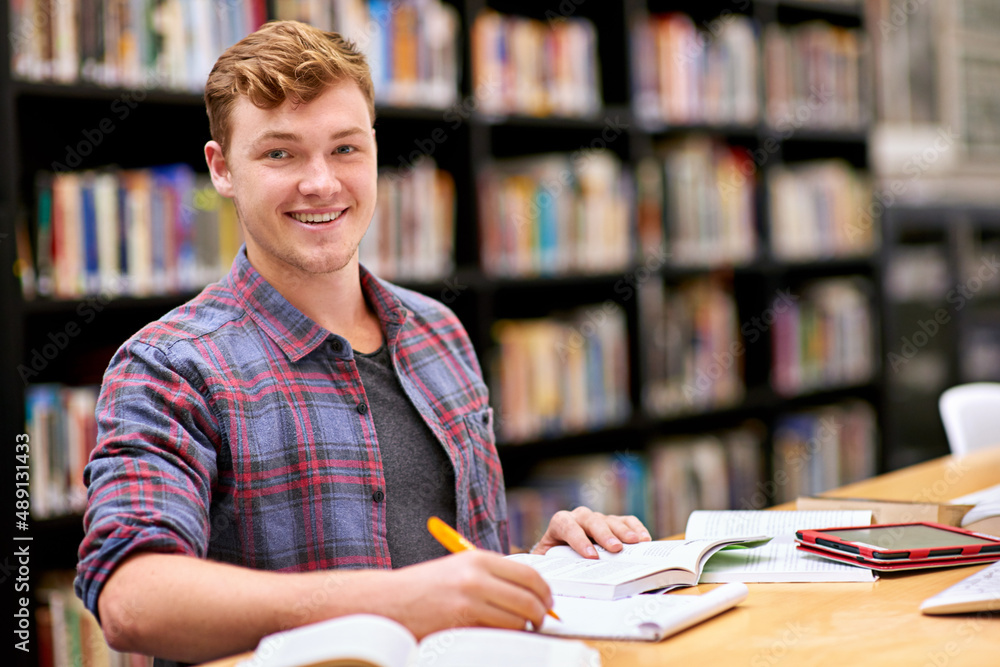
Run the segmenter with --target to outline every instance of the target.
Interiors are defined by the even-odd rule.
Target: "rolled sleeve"
[[[88,505],[84,517],[84,539],[80,547],[75,586],[77,594],[93,614],[98,615],[98,598],[105,582],[114,570],[126,557],[137,552],[179,553],[204,558],[209,544],[211,490],[217,478],[218,425],[211,409],[198,387],[177,371],[168,353],[148,344],[133,340],[119,350],[106,372],[96,412],[99,441],[83,474],[88,488]]]

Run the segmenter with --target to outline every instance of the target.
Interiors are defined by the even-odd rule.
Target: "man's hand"
[[[419,638],[436,631],[452,627],[483,626],[523,630],[527,620],[539,628],[553,602],[548,585],[534,569],[485,550],[470,550],[395,570],[392,574],[392,589],[386,591],[387,608],[379,612],[404,624]]]
[[[619,552],[623,547],[623,543],[634,543],[651,540],[649,532],[635,516],[604,515],[582,506],[570,511],[559,511],[553,516],[545,533],[536,545],[532,548],[531,553],[544,554],[553,546],[567,544],[584,557],[597,559],[598,555],[592,541],[611,552]]]

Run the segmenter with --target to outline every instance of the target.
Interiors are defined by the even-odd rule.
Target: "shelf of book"
[[[597,319],[614,316],[616,361],[626,372],[614,385],[612,414],[598,426],[580,419],[586,403],[570,403],[570,428],[546,419],[543,427],[500,433],[500,454],[513,495],[548,460],[578,454],[608,457],[618,446],[637,453],[663,449],[664,440],[747,432],[759,464],[729,500],[750,497],[773,475],[772,434],[787,412],[815,410],[861,397],[881,411],[881,374],[877,352],[866,374],[835,375],[816,383],[775,388],[772,312],[775,297],[814,283],[849,278],[879,289],[878,236],[859,246],[833,247],[821,200],[843,198],[842,209],[856,202],[842,193],[867,170],[866,93],[860,87],[842,106],[858,112],[843,122],[813,110],[821,125],[793,115],[809,98],[784,98],[788,122],[776,111],[768,121],[762,28],[778,23],[789,34],[812,29],[816,47],[837,37],[863,42],[862,10],[855,2],[712,2],[536,3],[517,0],[455,0],[443,3],[458,32],[457,60],[447,92],[410,99],[416,106],[376,101],[380,175],[400,189],[388,199],[401,202],[412,178],[444,185],[432,208],[453,214],[451,228],[400,216],[369,234],[383,241],[408,232],[427,242],[417,257],[390,243],[366,251],[366,261],[398,283],[437,298],[455,310],[468,329],[498,400],[497,425],[513,422],[492,360],[504,357],[527,321],[550,335],[556,324],[596,348]],[[14,163],[0,168],[0,233],[24,235],[38,253],[39,175],[101,173],[187,163],[204,186],[201,149],[208,133],[198,92],[121,83],[56,82],[0,76],[0,142]],[[140,296],[74,278],[63,299],[25,292],[6,271],[1,288],[12,325],[1,335],[3,367],[16,381],[3,386],[4,411],[12,424],[24,422],[27,389],[44,382],[68,386],[96,383],[114,348],[135,330],[197,292],[195,285],[174,285],[175,293]],[[714,43],[719,25],[737,25],[725,43],[759,54],[753,63],[726,63],[732,74],[751,64],[757,86],[732,88],[727,97],[708,93],[666,113],[655,86],[656,104],[644,109],[634,95],[635,25],[673,11],[688,12],[687,35]],[[531,58],[520,58],[511,68],[538,64],[545,39],[564,41],[570,49],[597,38],[575,80],[591,82],[582,93],[564,85],[561,99],[518,99],[518,91],[491,90],[490,64],[471,42],[478,15],[488,9],[487,32],[507,23]],[[639,292],[655,283],[672,312],[686,312],[692,324],[667,333],[683,340],[671,370],[693,364],[694,372],[676,375],[682,403],[652,411],[642,400],[649,383],[647,334],[654,329]],[[816,236],[777,253],[770,177],[780,169],[804,170],[813,159],[838,164],[843,174],[789,186],[816,207]],[[509,216],[512,237],[493,238],[500,225],[484,223],[493,212],[573,191],[584,213],[572,223],[553,223],[555,207]],[[699,366],[704,373],[727,371],[726,390],[707,402],[684,405],[684,383],[697,387]],[[48,359],[43,348],[72,324],[89,327]],[[78,533],[47,528],[76,517],[38,523],[68,553]],[[583,162],[614,188],[597,193],[577,167]],[[698,312],[703,289],[690,286],[710,283],[714,313]],[[90,328],[79,311],[99,304],[101,323]],[[419,163],[432,160],[442,177],[415,176]],[[97,144],[87,137],[105,119],[114,125]],[[15,262],[14,244],[0,237],[2,261]],[[872,297],[871,340],[878,339],[877,297]],[[490,201],[483,190],[505,186],[507,197]],[[23,382],[18,369],[34,363],[43,366]],[[279,3],[298,11],[315,11],[315,3]],[[715,346],[689,354],[711,331]],[[654,189],[638,189],[642,163]],[[11,72],[9,47],[3,47],[2,72]],[[363,7],[370,3],[338,1],[330,8]],[[873,461],[880,460],[876,418]],[[569,245],[574,238],[589,238],[589,244]],[[664,485],[653,476],[643,488]],[[516,401],[519,388],[505,391]]]
[[[938,411],[938,396],[948,387],[973,381],[1000,381],[1000,343],[996,336],[996,309],[1000,286],[1000,244],[1000,213],[992,206],[935,204],[920,206],[901,203],[886,207],[883,219],[884,246],[882,250],[885,277],[882,283],[884,381],[887,398],[884,410],[886,448],[894,468],[950,451]]]

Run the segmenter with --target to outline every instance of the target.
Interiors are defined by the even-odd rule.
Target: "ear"
[[[223,196],[229,198],[233,198],[234,192],[231,176],[226,163],[226,159],[219,143],[213,140],[206,143],[204,149],[205,157],[210,173],[213,184],[218,193]]]

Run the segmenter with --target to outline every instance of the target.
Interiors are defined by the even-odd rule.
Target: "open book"
[[[727,511],[694,511],[689,517],[685,534],[687,538],[709,539],[723,535],[732,536],[766,534],[775,537],[770,543],[753,550],[727,551],[714,555],[706,565],[700,579],[701,583],[752,582],[872,582],[878,577],[872,570],[826,559],[806,553],[797,549],[794,537],[795,530],[867,525],[871,523],[871,510],[804,511],[775,511],[731,510]]]
[[[586,559],[568,546],[553,547],[545,555],[529,554],[513,554],[506,558],[529,565],[540,573],[549,585],[553,595],[613,600],[661,588],[696,585],[706,561],[715,553],[725,548],[738,547],[756,547],[767,542],[769,537],[730,536],[707,539],[667,540],[626,544],[620,552],[611,553],[598,546],[599,560]]]
[[[735,606],[748,596],[748,588],[744,583],[729,583],[699,595],[682,594],[660,594],[640,595],[617,600],[599,600],[561,596],[554,596],[554,609],[560,620],[546,617],[540,631],[545,634],[592,639],[658,641],[721,613]]]
[[[546,637],[527,632],[481,628],[459,628],[432,633],[419,642],[404,626],[386,617],[367,614],[354,614],[309,625],[264,637],[251,657],[238,663],[236,667],[348,667],[467,667],[472,664],[481,667],[601,667],[600,653],[580,642]]]

